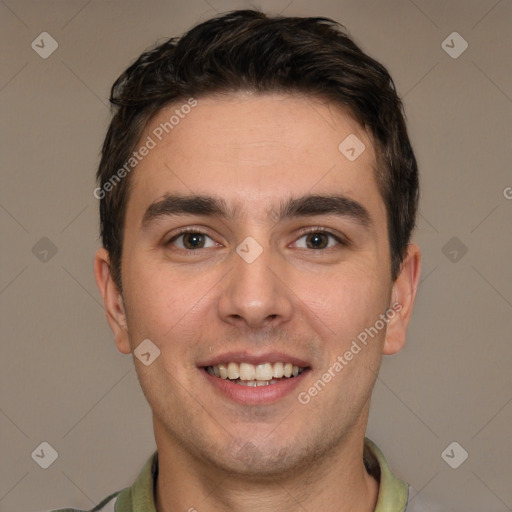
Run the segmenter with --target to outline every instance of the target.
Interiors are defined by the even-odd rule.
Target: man
[[[134,485],[105,499],[94,510],[123,512],[232,511],[412,512],[426,509],[392,473],[381,451],[365,436],[371,395],[383,354],[396,354],[404,345],[420,273],[420,250],[409,241],[415,222],[418,197],[417,167],[392,79],[382,65],[363,53],[334,21],[321,18],[268,17],[258,11],[236,11],[200,24],[179,39],[172,39],[142,55],[113,85],[111,99],[116,111],[104,143],[95,196],[99,199],[103,246],[95,256],[95,274],[117,347],[123,354],[133,353],[138,377],[152,411],[157,451],[148,461]]]

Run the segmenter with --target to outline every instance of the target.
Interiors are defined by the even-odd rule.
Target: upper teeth
[[[229,362],[229,363],[210,366],[206,368],[209,373],[223,379],[229,379],[234,380],[239,379],[245,381],[268,381],[277,378],[296,376],[302,372],[303,368],[287,363],[278,362],[274,363],[266,363],[255,365],[243,362],[244,363]]]

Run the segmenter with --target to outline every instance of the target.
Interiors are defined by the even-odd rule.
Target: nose
[[[218,304],[218,313],[222,320],[234,326],[241,327],[245,326],[252,329],[260,329],[266,327],[277,327],[289,321],[293,312],[293,292],[285,282],[284,271],[277,258],[273,258],[268,247],[254,261],[246,260],[237,253],[233,254],[233,267],[221,284],[222,288]]]

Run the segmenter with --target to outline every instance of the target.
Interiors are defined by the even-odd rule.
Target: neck
[[[159,461],[159,471],[155,493],[157,512],[173,512],[177,510],[208,512],[268,512],[283,509],[293,512],[302,512],[306,510],[321,510],[327,512],[374,512],[378,495],[378,482],[367,473],[363,460],[364,431],[351,434],[326,456],[319,457],[315,460],[304,461],[300,468],[284,476],[261,477],[242,475],[227,472],[204,460],[199,460],[155,426]]]

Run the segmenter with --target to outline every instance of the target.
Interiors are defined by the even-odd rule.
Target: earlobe
[[[394,312],[389,315],[390,319],[388,323],[383,350],[383,355],[390,355],[399,352],[405,344],[406,340],[406,332],[412,313],[421,271],[421,253],[419,247],[415,244],[409,244],[406,255],[402,263],[400,274],[393,285],[392,294],[392,302],[390,309]]]
[[[119,351],[128,355],[131,351],[128,334],[125,309],[122,296],[112,277],[110,266],[110,261],[109,254],[103,247],[96,251],[94,262],[94,272],[97,285],[103,299],[107,319],[115,338],[116,345]]]

